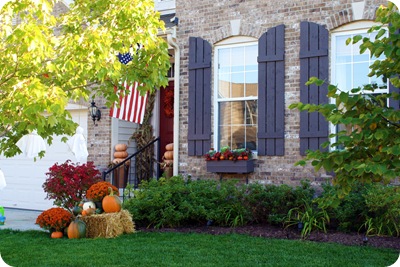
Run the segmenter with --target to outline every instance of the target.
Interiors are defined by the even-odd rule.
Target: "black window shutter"
[[[211,143],[211,45],[206,41],[201,38],[191,37],[189,39],[189,89],[188,122],[188,156],[202,156],[210,149]]]
[[[300,100],[302,103],[317,104],[323,104],[328,103],[327,91],[329,71],[328,46],[328,31],[321,25],[315,23],[303,21],[300,25]],[[316,112],[309,113],[303,110],[300,114],[300,154],[305,155],[307,149],[314,150],[321,149],[321,144],[328,140],[328,123],[320,113]],[[304,84],[313,76],[326,81],[322,86],[312,85],[308,86]]]
[[[280,25],[270,29],[259,38],[258,45],[258,136],[258,155],[279,156],[284,155],[284,59],[285,47],[284,45],[285,31],[284,25]]]

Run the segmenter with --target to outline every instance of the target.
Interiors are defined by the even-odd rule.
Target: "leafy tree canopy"
[[[105,98],[109,107],[118,99],[114,87],[123,92],[120,82],[126,80],[143,82],[143,91],[150,91],[167,84],[166,74],[169,67],[168,45],[158,34],[166,29],[158,13],[154,9],[154,2],[150,0],[76,0],[63,14],[54,16],[55,7],[60,8],[60,3],[56,4],[56,0],[20,0],[9,2],[2,7],[0,15],[0,152],[9,157],[20,153],[16,143],[22,136],[34,130],[51,144],[53,135],[70,134],[75,133],[76,125],[65,108],[70,101],[86,101],[94,94]],[[132,51],[132,61],[126,65],[120,63],[117,54]]]
[[[329,172],[333,171],[335,175],[332,182],[340,188],[340,194],[344,195],[351,191],[354,182],[368,183],[379,182],[388,183],[400,176],[400,114],[398,102],[396,108],[389,107],[388,103],[399,101],[400,97],[396,91],[386,94],[372,94],[377,85],[372,83],[359,88],[355,88],[349,92],[342,90],[334,85],[328,85],[328,95],[335,103],[316,105],[300,103],[291,104],[290,108],[296,108],[302,111],[313,112],[320,112],[332,125],[343,125],[346,130],[331,134],[330,138],[337,140],[333,142],[327,142],[323,145],[326,150],[308,151],[307,156],[296,164],[303,165],[310,161],[317,171],[322,168]],[[375,61],[371,66],[369,76],[382,76],[389,79],[393,85],[400,87],[399,75],[400,71],[400,15],[397,9],[392,3],[388,1],[388,7],[381,6],[377,11],[376,20],[380,25],[372,27],[369,31],[377,31],[377,38],[373,40],[360,36],[356,36],[352,39],[347,40],[347,44],[361,42],[360,52],[370,51],[370,55],[377,58],[384,53],[384,59]],[[321,85],[325,82],[313,77],[307,84]]]

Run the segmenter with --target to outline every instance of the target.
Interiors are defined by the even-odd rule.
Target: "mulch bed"
[[[267,238],[288,239],[294,240],[297,239],[301,239],[300,233],[293,229],[285,229],[268,225],[249,225],[232,228],[226,227],[207,226],[201,227],[163,228],[159,229],[139,227],[137,230],[143,232],[171,232],[194,233],[203,233],[215,235],[224,234],[235,233]],[[306,240],[317,242],[328,242],[354,246],[369,246],[383,248],[392,248],[400,251],[400,238],[396,237],[374,236],[368,236],[366,239],[363,234],[351,233],[333,232],[331,231],[327,233],[320,232],[318,233],[312,233]]]

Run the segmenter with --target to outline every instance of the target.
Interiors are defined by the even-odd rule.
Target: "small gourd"
[[[55,231],[51,233],[51,238],[62,238],[63,236],[63,232],[59,231]]]
[[[83,210],[86,210],[90,208],[94,208],[95,210],[96,206],[95,203],[92,201],[88,201],[84,203],[83,206]]]
[[[122,206],[120,198],[116,195],[114,195],[114,193],[111,187],[109,187],[108,190],[109,191],[109,195],[105,196],[102,201],[103,212],[108,213],[118,212],[121,210],[121,206]]]
[[[75,206],[73,209],[73,214],[76,216],[82,213],[83,209],[83,208],[79,206]]]
[[[89,216],[95,214],[96,209],[94,208],[89,208],[87,209],[82,211],[82,216]]]
[[[75,219],[77,220],[72,221],[68,227],[67,234],[69,239],[78,239],[86,237],[86,223],[83,221],[79,219]]]

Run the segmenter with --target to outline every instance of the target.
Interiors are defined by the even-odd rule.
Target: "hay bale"
[[[120,212],[114,213],[105,213],[88,216],[84,216],[80,218],[86,223],[86,237],[91,238],[103,237],[107,238],[111,238],[116,237],[124,233],[132,233],[135,231],[134,224],[132,220],[132,215],[126,210],[121,210]]]

